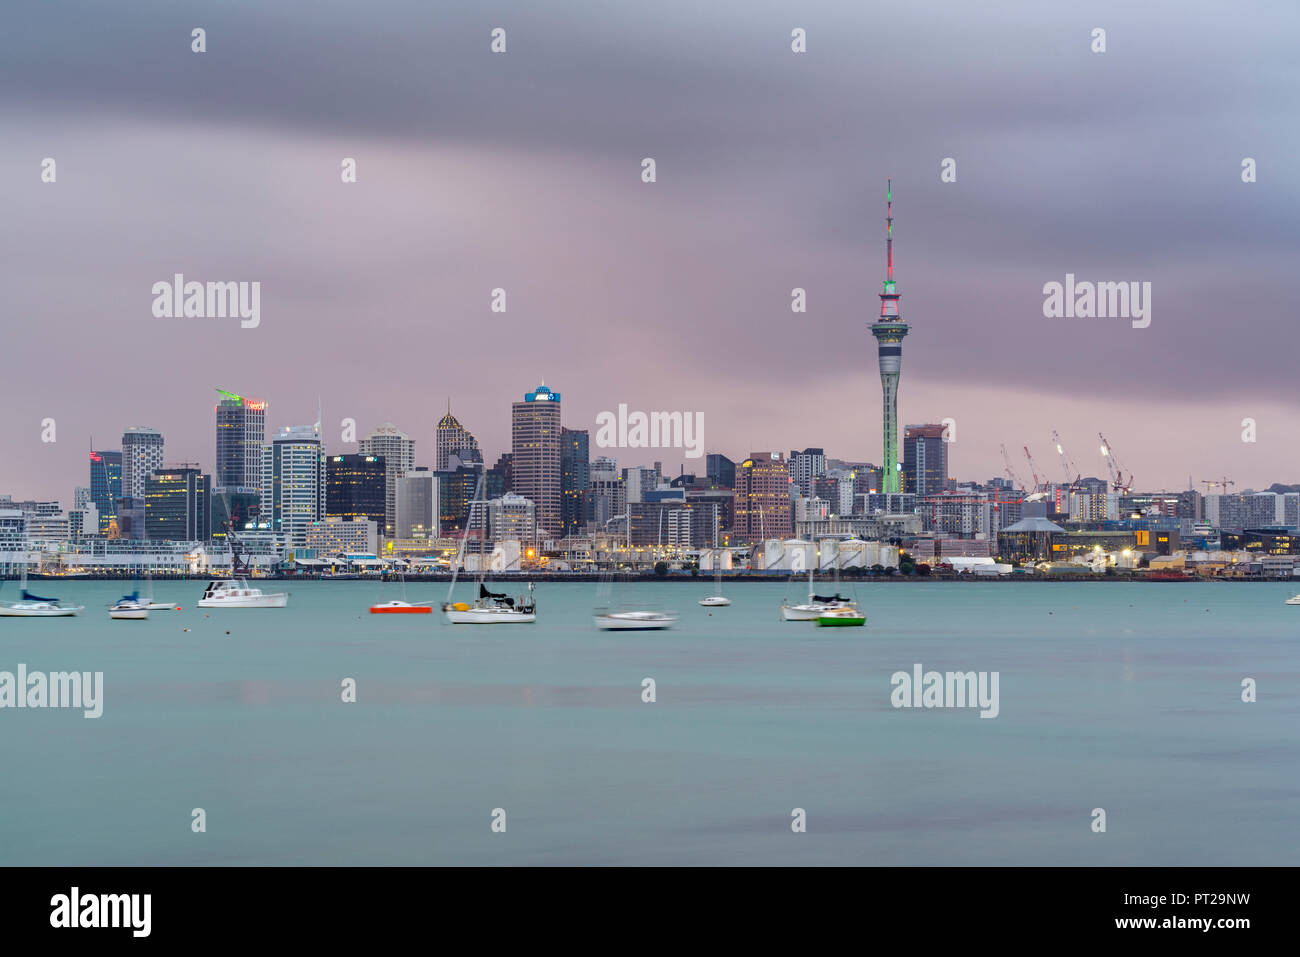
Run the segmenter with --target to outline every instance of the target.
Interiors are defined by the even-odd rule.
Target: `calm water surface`
[[[370,583],[265,583],[293,595],[286,610],[199,610],[202,582],[156,583],[155,596],[184,606],[142,622],[111,622],[103,608],[123,592],[123,583],[39,583],[35,590],[87,605],[78,619],[0,619],[0,670],[103,671],[105,712],[97,721],[63,710],[0,710],[0,864],[880,864],[1296,865],[1300,854],[1300,607],[1284,606],[1287,585],[1080,583],[918,583],[857,585],[869,618],[866,629],[828,629],[777,620],[783,584],[732,584],[728,609],[700,608],[713,582],[618,584],[617,599],[671,607],[683,615],[676,630],[657,633],[600,633],[591,624],[595,584],[539,584],[540,623],[496,628],[444,625],[440,616],[371,616],[368,604],[399,596],[401,586]],[[889,676],[918,662],[928,670],[1000,671],[1000,716],[988,721],[973,710],[895,710]],[[443,599],[446,585],[410,584],[409,600]],[[1242,678],[1258,681],[1258,703],[1241,703]],[[791,833],[791,809],[806,809],[808,832]],[[207,833],[191,833],[191,808],[207,811]],[[1107,833],[1089,830],[1094,807],[1107,810]],[[492,809],[507,810],[506,834],[490,831]],[[340,701],[344,678],[357,680],[357,703]],[[657,682],[657,703],[640,700],[645,677]]]

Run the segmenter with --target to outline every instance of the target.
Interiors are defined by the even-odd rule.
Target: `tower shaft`
[[[898,443],[897,389],[901,371],[902,341],[910,329],[899,313],[899,294],[893,277],[892,234],[892,179],[887,190],[887,278],[884,283],[884,292],[880,293],[881,309],[879,318],[870,328],[878,344],[878,359],[882,390],[882,467],[880,492],[885,493],[901,492]]]

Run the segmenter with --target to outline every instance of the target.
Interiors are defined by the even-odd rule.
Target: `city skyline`
[[[1105,475],[1095,436],[1105,432],[1143,489],[1177,489],[1227,475],[1241,489],[1297,480],[1290,453],[1300,438],[1289,393],[1298,185],[1284,173],[1297,144],[1285,91],[1296,10],[1234,19],[1232,37],[1204,47],[1222,26],[1211,10],[1098,3],[1087,15],[1020,5],[944,12],[959,29],[932,37],[925,8],[890,9],[890,44],[872,44],[874,15],[838,3],[802,11],[690,10],[691,31],[647,12],[582,8],[580,33],[523,6],[509,11],[510,52],[493,58],[478,14],[426,11],[412,3],[375,11],[375,32],[356,32],[343,6],[323,4],[308,36],[279,14],[239,7],[206,13],[212,43],[204,61],[189,51],[190,14],[166,9],[79,10],[76,35],[44,11],[0,41],[1,189],[11,227],[0,240],[0,270],[8,295],[7,351],[44,360],[17,363],[7,381],[0,491],[69,501],[92,439],[103,448],[134,423],[167,435],[169,458],[212,464],[201,421],[216,383],[267,396],[277,425],[315,421],[315,399],[365,430],[391,420],[428,449],[447,396],[486,449],[509,449],[508,397],[546,373],[566,394],[566,427],[587,429],[608,408],[691,409],[704,413],[706,446],[733,456],[819,444],[841,459],[877,461],[880,394],[861,324],[879,293],[879,182],[892,175],[905,216],[898,224],[911,330],[899,424],[957,420],[954,470],[976,481],[1001,473],[1001,444],[1051,462],[1054,429],[1085,472]],[[261,325],[150,318],[151,285],[174,275],[262,282]],[[1153,324],[1043,318],[1043,285],[1067,276],[1154,284]],[[315,109],[279,92],[281,70],[310,78]],[[1093,20],[1110,27],[1109,53],[1087,49]],[[160,360],[125,374],[134,341]],[[1223,286],[1232,287],[1231,322],[1247,331],[1223,336]],[[475,363],[484,328],[508,346]],[[789,52],[790,27],[808,29],[808,54]],[[320,68],[322,48],[366,70]],[[341,158],[357,158],[358,182],[339,183]],[[40,182],[41,158],[59,160],[57,183]],[[1241,182],[1242,157],[1259,161],[1258,182]],[[644,156],[657,158],[658,182],[640,182]],[[793,287],[807,290],[808,312],[790,313]],[[489,311],[494,288],[510,295],[506,313]],[[956,182],[939,179],[946,157],[956,158]],[[681,456],[644,449],[675,472]],[[1243,418],[1257,423],[1257,442],[1242,442]],[[40,441],[45,419],[57,422],[57,442]],[[162,64],[174,81],[159,85],[149,64]],[[1059,150],[1064,125],[1077,149]]]

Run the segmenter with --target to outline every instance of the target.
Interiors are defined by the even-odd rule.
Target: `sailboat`
[[[836,558],[834,568],[834,579],[836,586],[836,595],[833,597],[842,603],[823,611],[816,620],[819,627],[865,626],[865,615],[854,600],[843,599],[838,594],[840,559],[840,554],[837,543]]]
[[[154,599],[153,589],[152,574],[146,573],[146,595],[144,600],[149,611],[165,611],[176,610],[176,603],[159,602]]]
[[[403,569],[399,572],[401,585],[401,598],[371,605],[369,609],[371,614],[431,614],[433,602],[422,602],[414,603],[407,601],[405,575],[405,570]]]
[[[816,595],[813,581],[814,563],[809,563],[808,576],[808,594],[807,601],[802,603],[792,603],[787,600],[781,605],[781,616],[783,621],[818,621],[824,613],[852,603],[848,599],[838,594],[838,590],[831,596]]]
[[[505,594],[491,592],[485,585],[487,566],[480,547],[478,581],[478,597],[473,603],[453,602],[452,597],[464,555],[470,524],[467,514],[466,528],[463,533],[446,601],[442,605],[442,610],[447,621],[452,624],[483,624],[534,623],[536,619],[536,604],[533,596],[534,586],[531,581],[528,585],[528,595],[512,599]],[[468,515],[473,515],[473,502],[479,502],[485,475],[482,471]]]
[[[28,565],[24,562],[22,571],[20,589],[20,601],[0,601],[0,617],[62,617],[78,615],[85,607],[62,604],[57,598],[47,598],[31,594],[27,589]]]
[[[603,579],[598,589],[597,604],[593,614],[593,620],[596,627],[602,631],[619,630],[665,630],[671,628],[678,620],[677,615],[670,611],[654,609],[635,609],[615,610],[611,605],[614,571],[612,566],[607,578]],[[627,521],[627,540],[629,551],[631,546],[630,523],[630,511],[625,517]]]
[[[707,607],[722,607],[731,605],[731,600],[722,595],[722,569],[721,554],[718,548],[718,536],[717,525],[715,520],[715,536],[713,554],[713,560],[716,572],[715,581],[716,594],[699,600],[699,605]]]

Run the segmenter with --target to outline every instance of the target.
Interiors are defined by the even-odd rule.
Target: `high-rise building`
[[[904,432],[903,465],[903,491],[921,496],[933,495],[944,491],[948,486],[948,444],[944,439],[945,427],[941,424],[907,425]]]
[[[149,540],[162,541],[207,542],[211,536],[211,476],[203,473],[197,464],[185,464],[157,470],[147,478],[144,497],[146,535]]]
[[[556,536],[561,533],[561,395],[542,384],[536,390],[526,393],[523,401],[512,403],[512,475],[511,490],[534,502],[539,535]]]
[[[116,503],[122,496],[122,455],[121,451],[99,450],[91,450],[90,455],[90,497],[98,513],[99,532],[106,535],[110,523],[114,520],[116,513]]]
[[[490,475],[495,474],[496,480],[501,485],[501,495],[513,489],[513,454],[507,452],[500,455],[497,462],[490,471]],[[490,494],[485,490],[485,498]]]
[[[626,488],[623,476],[617,469],[617,460],[602,456],[593,461],[590,476],[590,521],[594,522],[598,530],[605,530],[606,524],[612,519],[626,514],[627,506]]]
[[[583,430],[561,429],[561,447],[562,499],[560,536],[564,537],[579,533],[588,519],[588,495],[590,488],[589,431]]]
[[[789,461],[789,470],[794,483],[804,497],[813,496],[813,481],[826,473],[827,463],[823,448],[807,448],[801,452],[792,450]]]
[[[481,463],[460,464],[456,469],[438,472],[438,501],[440,530],[442,534],[458,534],[466,529],[470,506],[477,491],[480,500],[488,500],[490,493],[485,489],[479,490],[480,476],[486,480]]]
[[[793,530],[790,488],[791,482],[787,465],[778,452],[755,452],[741,464],[737,471],[733,509],[732,532],[734,540],[754,542],[765,539],[790,537]]]
[[[385,496],[385,516],[381,524],[383,535],[392,538],[395,533],[397,480],[415,468],[415,442],[390,423],[386,423],[358,443],[359,454],[383,457],[386,467]]]
[[[309,526],[324,519],[326,505],[326,466],[324,449],[317,429],[311,426],[285,427],[274,435],[264,450],[261,504],[261,519],[270,531],[283,535],[290,546],[305,546]]]
[[[706,458],[706,473],[710,480],[718,487],[731,489],[735,487],[736,471],[736,466],[734,462],[724,455],[717,453],[709,453]]]
[[[215,407],[215,448],[214,487],[251,489],[260,488],[263,452],[266,441],[266,418],[267,404],[264,400],[251,399],[218,390],[222,397]]]
[[[901,369],[902,341],[909,331],[909,326],[901,317],[899,311],[899,295],[893,275],[892,244],[892,180],[887,191],[887,278],[884,283],[884,292],[880,294],[881,310],[879,318],[870,328],[878,344],[878,358],[882,389],[883,423],[883,447],[881,484],[880,491],[887,494],[900,492],[898,447],[897,389]]]
[[[446,414],[439,422],[436,428],[436,452],[437,460],[436,471],[448,471],[450,467],[448,459],[451,454],[469,451],[478,451],[479,447],[476,438],[460,424],[450,411],[450,402],[448,402],[448,409]]]
[[[385,523],[387,470],[384,457],[375,455],[346,454],[326,457],[326,517],[337,517],[345,520],[368,519],[374,521],[379,528],[383,528]]]
[[[396,538],[404,540],[431,540],[438,537],[440,504],[439,485],[439,474],[426,468],[418,468],[399,478],[397,487]]]
[[[144,499],[146,478],[155,470],[163,467],[164,437],[155,429],[137,426],[128,428],[122,436],[121,471],[121,497]]]
[[[623,475],[626,492],[627,503],[637,503],[647,501],[647,493],[657,488],[661,479],[660,469],[657,464],[655,467],[638,466],[623,469]]]

